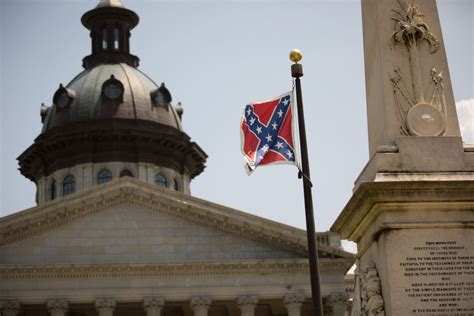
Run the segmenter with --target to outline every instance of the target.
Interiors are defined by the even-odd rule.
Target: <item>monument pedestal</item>
[[[370,182],[361,183],[331,229],[341,234],[342,238],[356,242],[358,246],[358,264],[355,294],[353,305],[361,311],[360,315],[401,315],[473,315],[474,308],[474,173],[470,173],[471,180],[457,181],[404,181]]]
[[[369,150],[371,158],[355,183],[354,194],[330,230],[358,244],[358,259],[352,316],[413,315],[431,316],[452,315],[474,315],[474,147],[463,146],[456,110],[440,23],[435,0],[362,0]]]

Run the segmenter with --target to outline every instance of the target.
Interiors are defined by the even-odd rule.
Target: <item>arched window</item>
[[[56,182],[57,181],[53,180],[50,185],[49,190],[49,196],[50,200],[53,200],[57,198],[57,187]]]
[[[65,177],[63,181],[63,196],[70,194],[75,192],[75,183],[76,185],[75,177],[71,175],[69,175]]]
[[[119,177],[133,177],[133,175],[131,171],[127,169],[123,169],[120,173]]]
[[[175,179],[173,179],[173,187],[175,191],[179,191],[178,181]]]
[[[112,175],[110,171],[106,169],[102,169],[98,174],[97,177],[97,183],[100,184],[107,182],[112,180]]]
[[[162,174],[158,174],[156,175],[154,180],[156,185],[164,187],[167,187],[167,179]]]
[[[103,50],[106,50],[108,46],[108,44],[107,29],[105,26],[102,31],[102,46]]]
[[[114,49],[117,50],[119,49],[119,30],[116,28],[114,28]]]

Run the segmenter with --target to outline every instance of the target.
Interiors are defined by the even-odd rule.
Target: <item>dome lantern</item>
[[[103,63],[125,63],[133,67],[137,67],[139,63],[139,57],[130,54],[130,31],[139,23],[139,18],[136,13],[124,7],[120,0],[101,0],[97,6],[83,15],[81,21],[84,26],[90,30],[92,53],[83,59],[83,67],[87,69]]]

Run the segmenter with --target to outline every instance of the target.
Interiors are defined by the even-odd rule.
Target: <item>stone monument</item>
[[[352,315],[474,315],[474,148],[462,143],[436,4],[434,0],[362,0],[368,123],[370,159],[355,183],[353,195],[332,227],[332,231],[340,233],[343,238],[356,242],[358,247],[355,291]]]

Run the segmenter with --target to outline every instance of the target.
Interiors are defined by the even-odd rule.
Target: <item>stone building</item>
[[[183,130],[181,124],[182,109],[180,104],[172,104],[171,94],[163,84],[158,85],[138,69],[139,58],[130,53],[130,32],[139,22],[138,15],[121,4],[119,0],[101,0],[97,6],[83,15],[82,23],[90,32],[93,53],[83,59],[84,70],[67,85],[60,85],[53,97],[53,106],[41,108],[42,131],[31,146],[19,156],[20,172],[37,185],[37,206],[0,218],[0,312],[2,316],[28,315],[149,315],[211,315],[288,315],[311,315],[309,273],[306,233],[301,230],[190,196],[190,181],[204,170],[207,155]],[[328,232],[317,234],[319,251],[323,301],[328,315],[345,315],[347,297],[344,276],[353,262],[353,255],[342,250],[339,235]]]

